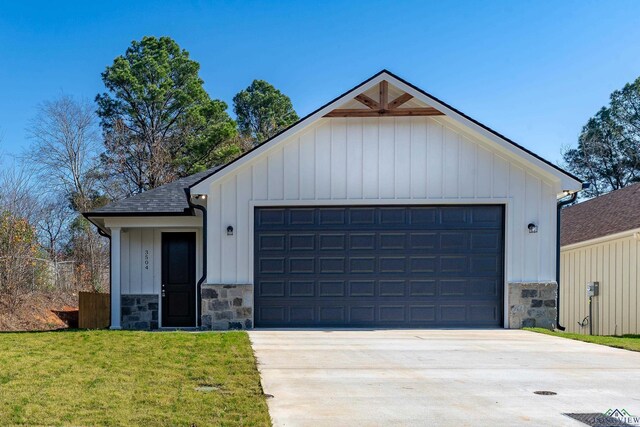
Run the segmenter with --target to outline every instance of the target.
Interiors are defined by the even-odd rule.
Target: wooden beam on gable
[[[384,80],[380,82],[379,86],[380,102],[379,100],[380,107],[383,111],[388,109],[388,81]]]
[[[364,94],[361,94],[353,98],[371,109],[380,109],[380,104],[368,96]]]
[[[326,114],[324,117],[379,117],[388,116],[392,117],[407,116],[437,116],[445,115],[433,107],[415,108],[398,108],[414,97],[410,94],[404,93],[389,103],[388,82],[383,80],[379,84],[379,92],[380,100],[376,101],[363,93],[357,95],[354,99],[369,108],[367,109],[336,109]]]
[[[413,98],[413,96],[407,93],[405,93],[399,96],[388,105],[388,109],[394,109],[400,106],[408,101]]]
[[[444,115],[443,113],[431,107],[426,107],[424,108],[410,108],[387,110],[359,109],[336,109],[326,114],[324,117],[382,117],[387,116],[391,117],[408,116],[437,116]]]

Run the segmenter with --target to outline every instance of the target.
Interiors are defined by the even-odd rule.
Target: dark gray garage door
[[[502,325],[503,275],[503,206],[318,207],[304,208],[255,208],[255,289],[255,324],[259,327],[494,327]]]

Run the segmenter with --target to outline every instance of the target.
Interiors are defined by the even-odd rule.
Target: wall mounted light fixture
[[[233,226],[229,225],[226,230],[228,236],[232,236],[234,232],[234,230]]]
[[[538,231],[538,227],[537,225],[533,223],[529,223],[528,225],[528,229],[529,233],[537,233]]]

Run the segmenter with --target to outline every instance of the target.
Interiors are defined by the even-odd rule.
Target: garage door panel
[[[349,282],[349,297],[373,297],[375,294],[375,286],[376,282],[373,280],[353,280]]]
[[[470,272],[474,275],[496,275],[501,268],[501,264],[500,259],[496,256],[483,255],[481,256],[477,255],[469,258],[470,260]]]
[[[468,245],[468,233],[464,232],[443,232],[439,234],[440,240],[440,247],[443,251],[454,252],[466,252]]]
[[[286,248],[286,243],[285,245],[286,238],[285,234],[265,234],[260,236],[259,243],[259,250],[264,251],[284,251]]]
[[[449,280],[443,279],[439,281],[439,295],[444,297],[463,296],[467,295],[468,282],[465,280],[457,279]]]
[[[437,280],[410,280],[410,296],[413,297],[435,296],[436,294]]]
[[[265,322],[279,323],[283,323],[289,321],[285,315],[285,307],[281,306],[264,306],[257,309],[257,314],[260,319]]]
[[[375,305],[369,305],[367,306],[351,306],[349,311],[350,315],[350,319],[351,323],[371,324],[375,322]]]
[[[437,223],[438,215],[438,209],[430,207],[422,207],[420,208],[410,208],[409,211],[410,217],[410,221],[411,225],[424,227],[429,225],[433,226]]]
[[[345,282],[337,280],[335,281],[318,281],[319,289],[318,295],[321,297],[340,297],[345,296],[346,292],[345,287]]]
[[[500,326],[502,321],[503,275],[503,208],[499,206],[482,206],[414,207],[393,206],[389,207],[346,207],[256,208],[255,223],[254,297],[256,326],[285,327],[289,326],[432,327]]]
[[[469,264],[467,256],[441,256],[440,259],[440,267],[439,272],[443,274],[448,274],[463,275],[468,273]]]
[[[404,297],[406,292],[405,289],[405,280],[379,280],[379,288],[378,295],[381,297]]]
[[[373,225],[375,222],[376,212],[376,208],[351,208],[349,211],[350,224],[355,225]]]
[[[289,234],[289,251],[315,251],[315,234]]]
[[[319,211],[319,225],[343,225],[347,223],[345,221],[346,217],[346,208],[326,208]]]
[[[311,274],[315,273],[315,265],[316,259],[312,257],[290,257],[289,260],[289,267],[288,272],[292,274]]]
[[[481,251],[485,251],[494,252],[500,250],[501,240],[501,234],[498,232],[473,232],[470,236],[470,249],[475,252]]]
[[[349,245],[349,250],[361,250],[368,251],[376,249],[376,237],[375,233],[354,233],[349,236],[350,247]]]
[[[321,251],[332,250],[336,250],[345,251],[345,244],[346,236],[344,233],[336,234],[328,234],[321,233],[319,236],[319,248]]]
[[[406,269],[406,257],[400,256],[394,256],[396,257],[388,256],[381,256],[379,259],[379,271],[381,274],[398,273],[405,273]]]
[[[349,260],[349,272],[353,274],[360,273],[375,273],[376,269],[376,257],[351,257]]]
[[[289,210],[289,225],[314,225],[315,221],[316,210],[312,208],[294,208]]]
[[[410,267],[409,274],[427,273],[435,273],[437,269],[437,258],[433,256],[412,256],[409,261]]]
[[[471,215],[473,224],[479,226],[485,226],[495,228],[497,224],[501,223],[502,219],[502,212],[496,209],[492,206],[479,206],[471,209]]]
[[[500,285],[497,280],[485,279],[472,279],[470,285],[470,294],[473,296],[483,296],[493,298],[498,297],[500,293]]]
[[[261,281],[257,283],[258,289],[258,295],[261,297],[285,297],[285,286],[284,281]]]
[[[494,305],[480,305],[474,304],[469,306],[469,311],[471,320],[480,322],[484,322],[491,321],[497,316],[497,312],[498,308]]]
[[[405,305],[379,305],[379,320],[381,323],[385,323],[389,322],[394,323],[405,323],[406,319],[405,314],[406,314]]]
[[[259,274],[285,274],[285,261],[286,261],[284,257],[272,258],[268,258],[264,257],[259,260]]]
[[[315,297],[315,281],[295,281],[291,280],[293,281],[289,281],[289,297]]]
[[[308,306],[294,306],[289,308],[289,320],[292,322],[306,323],[312,325],[316,321],[315,312],[315,308],[312,304]]]
[[[453,226],[459,226],[467,223],[469,219],[468,218],[468,209],[463,207],[445,207],[440,209],[440,222],[442,225]]]
[[[410,318],[409,320],[413,323],[431,322],[435,322],[436,318],[436,309],[435,305],[411,305],[409,308],[409,314]]]
[[[405,208],[399,207],[398,208],[392,207],[383,207],[378,209],[379,215],[379,225],[398,225],[406,223],[406,216],[407,212]]]
[[[406,247],[406,233],[389,233],[381,232],[379,235],[379,248],[382,250],[393,250],[400,249],[404,250]]]
[[[318,322],[326,324],[344,324],[346,320],[345,315],[346,307],[342,305],[321,305],[318,309]]]
[[[322,274],[332,273],[336,273],[340,274],[345,273],[345,269],[346,261],[344,257],[319,257],[318,261],[319,263],[319,273]]]
[[[467,320],[467,306],[463,304],[443,304],[439,306],[440,310],[440,320],[446,322],[450,322],[465,323]]]
[[[414,233],[410,233],[410,248],[416,250],[423,249],[421,250],[432,249],[436,249],[438,246],[438,234],[436,233],[412,232]]]
[[[262,226],[273,225],[285,225],[285,209],[266,209],[264,210],[260,210],[257,216],[257,220],[258,224]]]

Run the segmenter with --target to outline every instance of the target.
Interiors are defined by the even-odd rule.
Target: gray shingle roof
[[[577,204],[562,210],[561,227],[561,246],[564,246],[635,229],[640,227],[640,182],[609,193],[605,195]]]
[[[217,166],[210,169],[191,175],[142,193],[134,195],[125,199],[113,202],[103,207],[94,210],[84,214],[87,216],[115,216],[142,215],[146,214],[157,215],[165,214],[168,215],[181,215],[188,214],[190,208],[186,196],[185,189],[197,182],[204,177],[210,175],[221,167]]]

